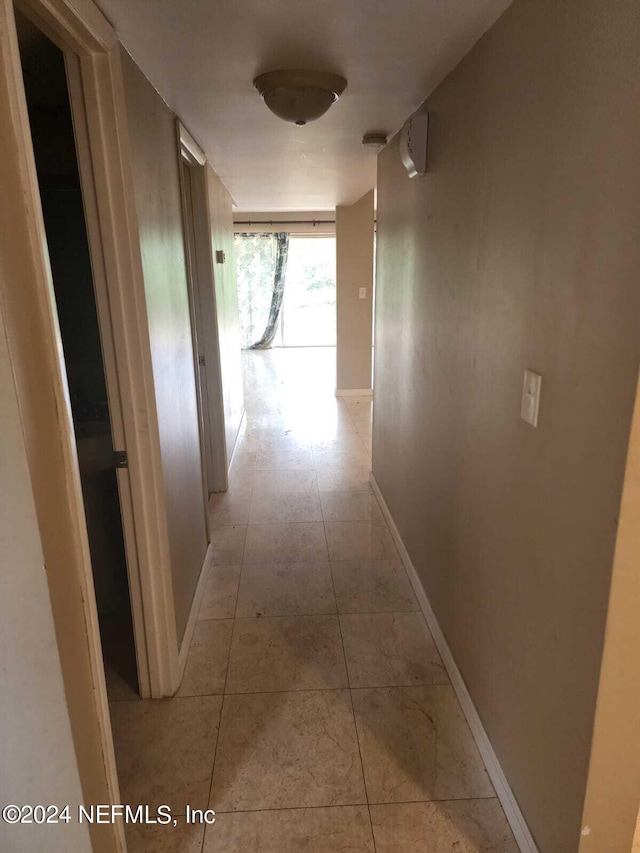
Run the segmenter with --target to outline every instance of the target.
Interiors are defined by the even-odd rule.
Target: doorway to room
[[[227,478],[228,461],[226,452],[224,411],[215,286],[210,225],[207,196],[206,159],[204,153],[183,125],[178,121],[181,191],[188,280],[188,290],[196,384],[205,504],[212,493],[225,491],[228,485]],[[218,263],[225,263],[224,252],[218,252]]]
[[[106,293],[98,293],[96,272],[100,263],[96,255],[96,234],[90,235],[87,218],[94,205],[92,181],[87,181],[88,163],[81,170],[76,140],[82,137],[81,117],[73,113],[70,92],[79,72],[73,57],[67,55],[23,14],[16,10],[17,32],[53,288],[53,293],[70,399],[102,647],[108,686],[137,693],[140,689],[118,469],[127,468],[126,453],[114,445],[113,418],[120,415],[120,403]]]
[[[307,235],[283,233],[237,233],[235,237],[236,261],[242,344],[244,349],[263,348],[266,340],[268,347],[336,347],[336,244],[334,235]]]

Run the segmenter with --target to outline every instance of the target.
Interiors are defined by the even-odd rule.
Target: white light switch
[[[536,428],[538,417],[542,376],[534,371],[525,369],[522,399],[521,414],[521,418]]]
[[[360,287],[359,290],[359,299],[362,300],[366,299],[367,294],[367,290],[366,287]]]

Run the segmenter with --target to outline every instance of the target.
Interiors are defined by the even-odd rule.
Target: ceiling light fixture
[[[259,76],[254,80],[254,85],[263,98],[266,105],[277,117],[300,126],[320,118],[336,102],[347,86],[347,80],[337,75],[329,73],[303,70],[281,70],[266,73]]]

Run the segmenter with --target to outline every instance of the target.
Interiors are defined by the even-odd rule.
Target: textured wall
[[[231,197],[215,172],[207,167],[207,183],[211,224],[211,234],[214,263],[214,275],[224,415],[225,423],[227,458],[230,462],[244,410],[238,305],[234,248],[234,234]],[[225,252],[225,262],[221,264],[215,262],[216,249]]]
[[[372,366],[373,255],[374,247],[374,193],[372,189],[353,205],[336,207],[336,267],[337,329],[337,390],[371,389]],[[359,287],[366,287],[366,299],[359,299]]]
[[[188,295],[175,122],[174,116],[129,56],[123,50],[123,67],[132,150],[134,179],[150,337],[166,502],[178,640],[182,637],[207,547],[207,542],[196,390]]]
[[[640,218],[640,74],[640,7],[635,0],[517,0],[427,101],[432,118],[428,176],[409,180],[400,161],[396,139],[379,158],[375,392],[373,464],[375,474],[426,589],[502,765],[543,853],[574,853],[578,845],[622,481],[640,356],[639,222]],[[524,371],[527,366],[543,374],[540,420],[535,430],[518,418]]]

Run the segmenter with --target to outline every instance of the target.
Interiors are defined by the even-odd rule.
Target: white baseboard
[[[393,537],[425,618],[449,676],[454,689],[504,811],[521,853],[538,853],[537,847],[499,762],[447,642],[428,599],[426,593],[375,478],[372,472],[370,478],[372,488],[378,500]]]
[[[178,659],[179,673],[181,682],[183,675],[197,620],[211,563],[213,558],[213,553],[212,544],[210,543],[207,550],[192,602],[187,623],[180,646]]]
[[[367,389],[335,389],[335,397],[373,397],[373,391],[372,387]]]

